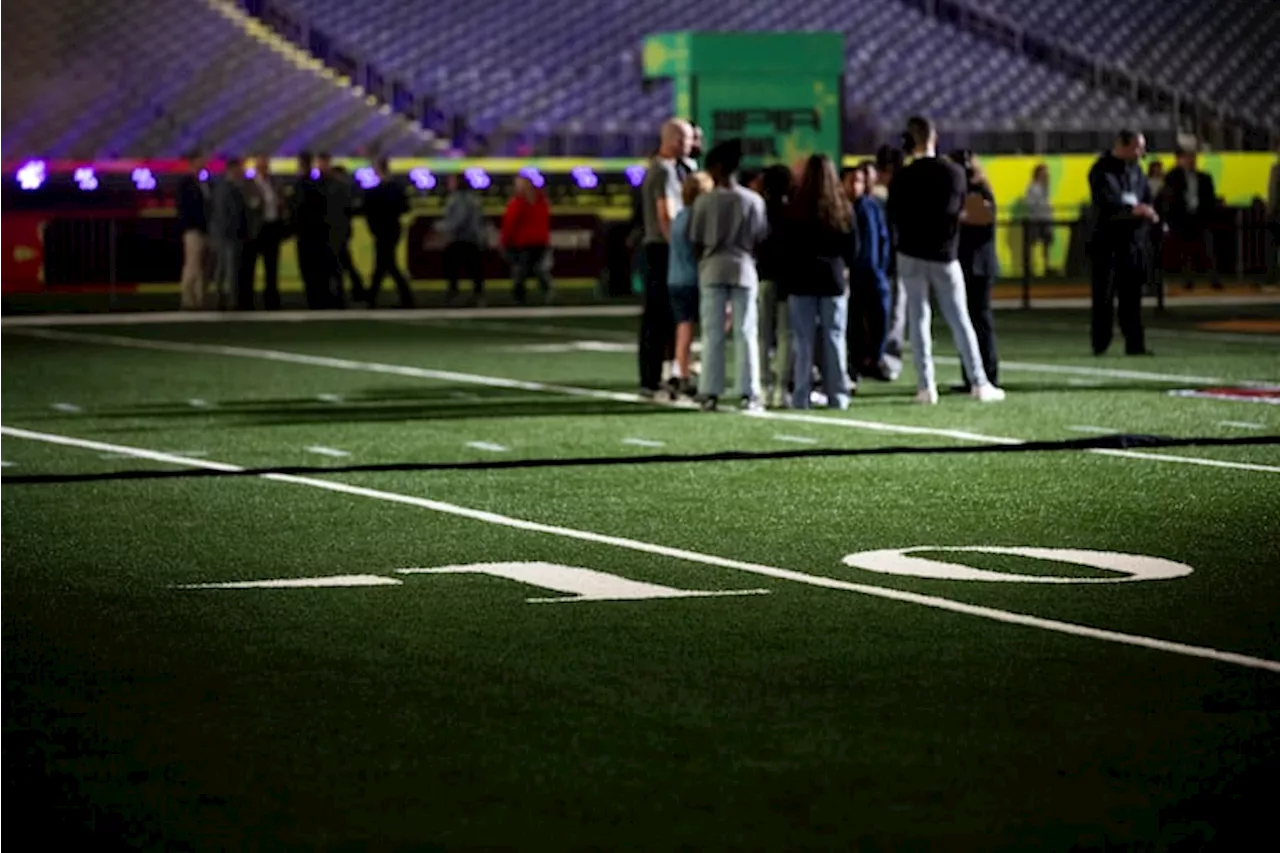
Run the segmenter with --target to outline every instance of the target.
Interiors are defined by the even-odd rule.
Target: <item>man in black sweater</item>
[[[1112,339],[1115,315],[1114,302],[1119,302],[1119,321],[1128,355],[1147,355],[1141,311],[1142,292],[1146,278],[1147,226],[1160,220],[1152,204],[1152,193],[1139,161],[1146,152],[1146,140],[1140,132],[1121,130],[1111,151],[1103,153],[1089,172],[1089,181],[1096,220],[1090,246],[1092,269],[1092,345],[1095,356],[1106,352]]]
[[[937,133],[932,121],[916,116],[908,121],[906,140],[916,158],[895,176],[889,190],[888,219],[897,232],[898,270],[907,298],[907,324],[910,331],[918,383],[917,403],[934,404],[938,401],[932,351],[930,296],[931,291],[950,328],[966,375],[972,383],[971,397],[985,403],[1004,400],[1005,392],[990,382],[983,366],[975,333],[967,310],[965,284],[958,258],[959,229],[968,187],[965,172],[953,162],[936,157]]]

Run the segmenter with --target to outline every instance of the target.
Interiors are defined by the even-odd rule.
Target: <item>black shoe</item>
[[[639,396],[647,400],[653,400],[657,394],[657,390],[651,388],[641,387],[638,392]]]
[[[962,383],[950,386],[950,393],[967,395],[971,393],[972,387],[971,385]]]
[[[703,398],[700,402],[700,406],[703,411],[716,411],[718,406],[718,398],[714,396],[710,396]]]

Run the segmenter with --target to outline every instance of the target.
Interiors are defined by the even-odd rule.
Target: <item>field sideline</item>
[[[1280,335],[1224,329],[1270,329],[1280,306],[1188,304],[1152,322],[1153,359],[1088,356],[1084,313],[1070,308],[998,315],[1006,404],[984,406],[945,394],[936,408],[911,406],[912,378],[862,388],[849,412],[706,413],[644,401],[635,392],[635,316],[618,311],[356,312],[329,318],[5,317],[3,339],[5,798],[58,839],[105,849],[914,849],[993,850],[1240,849],[1263,829],[1280,754],[1280,406]],[[940,383],[959,371],[938,325]]]

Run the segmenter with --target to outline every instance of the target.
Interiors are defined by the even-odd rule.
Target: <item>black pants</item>
[[[299,235],[296,242],[300,275],[303,281],[307,307],[314,309],[338,308],[343,307],[340,277],[341,273],[337,258],[327,237]]]
[[[1193,273],[1199,273],[1208,270],[1214,287],[1221,287],[1221,280],[1217,262],[1214,234],[1206,227],[1201,225],[1193,225],[1169,235],[1173,241],[1180,271],[1188,288],[1193,286]]]
[[[1130,239],[1111,243],[1096,239],[1092,248],[1092,343],[1094,354],[1101,354],[1109,348],[1113,335],[1117,301],[1119,322],[1127,354],[1139,354],[1145,351],[1145,335],[1141,313],[1141,300],[1146,277],[1144,265],[1146,235],[1142,233]]]
[[[847,330],[848,368],[851,380],[856,382],[861,375],[878,375],[880,371],[880,362],[884,354],[892,296],[888,280],[873,273],[854,270],[851,275],[851,283]]]
[[[280,248],[285,232],[283,223],[277,221],[264,224],[257,238],[249,242],[246,248],[244,261],[246,269],[242,282],[241,294],[237,304],[242,308],[252,308],[254,301],[254,283],[258,258],[262,259],[264,271],[264,307],[269,310],[280,309],[279,280],[278,272]]]
[[[991,301],[993,282],[992,277],[975,275],[966,270],[964,276],[966,288],[967,308],[975,334],[982,362],[988,381],[994,385],[998,385],[998,362],[992,305]],[[971,385],[971,379],[961,368],[965,385]]]
[[[665,243],[649,243],[644,246],[646,265],[643,308],[639,346],[639,362],[640,384],[643,389],[656,390],[660,387],[663,363],[674,344],[675,323],[668,288],[669,246]]]
[[[401,234],[399,227],[387,231],[374,233],[375,265],[365,297],[370,307],[374,307],[384,278],[389,275],[396,285],[401,308],[413,308],[414,298],[411,286],[404,274],[397,266],[396,253]]]
[[[537,279],[544,298],[551,291],[551,278],[544,264],[546,257],[547,247],[536,247],[511,248],[510,253],[510,260],[512,267],[513,293],[516,302],[523,304],[526,298],[525,283],[530,274]]]
[[[475,295],[480,296],[484,290],[484,282],[481,251],[477,244],[463,241],[452,241],[446,246],[443,256],[443,266],[449,293],[450,297],[458,292],[458,281],[464,275],[469,275],[473,282]]]
[[[349,277],[352,285],[351,294],[353,299],[360,300],[365,299],[365,286],[363,278],[355,265],[350,252],[349,240],[342,242],[334,248],[338,266],[338,274],[337,291],[340,302],[345,291],[345,278]]]

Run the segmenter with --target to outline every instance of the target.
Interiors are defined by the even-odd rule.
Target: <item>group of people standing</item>
[[[351,175],[326,154],[315,155],[305,152],[298,156],[298,175],[288,186],[271,173],[269,157],[258,157],[250,170],[241,158],[227,158],[223,174],[216,180],[201,179],[199,158],[188,157],[188,172],[178,190],[178,214],[183,234],[182,308],[202,310],[211,295],[218,309],[252,310],[255,306],[255,287],[258,259],[262,260],[264,276],[263,307],[269,310],[280,309],[279,278],[280,246],[289,235],[295,238],[298,267],[309,309],[344,308],[347,302],[345,282],[350,279],[352,300],[375,305],[382,283],[388,275],[395,282],[402,307],[413,306],[413,292],[395,257],[401,234],[401,217],[409,210],[405,186],[391,176],[385,157],[373,161],[377,183],[359,192]],[[374,240],[376,262],[367,288],[350,252],[353,218],[358,212],[364,216]],[[212,285],[212,294],[206,294],[206,281]]]
[[[887,152],[839,175],[830,157],[815,154],[793,167],[773,166],[743,182],[741,141],[722,142],[707,153],[704,172],[696,166],[701,147],[691,123],[674,118],[663,126],[659,150],[651,160],[642,187],[646,272],[640,347],[641,394],[696,398],[705,409],[716,409],[725,390],[725,345],[730,332],[737,343],[737,395],[744,410],[760,410],[767,404],[807,409],[816,398],[832,408],[846,409],[861,379],[896,379],[905,327],[913,341],[920,404],[938,402],[932,355],[930,294],[936,299],[952,331],[965,373],[961,390],[986,403],[1005,398],[996,384],[996,348],[990,306],[991,284],[995,277],[994,198],[971,154],[963,151],[946,160],[936,155],[937,132],[927,119],[910,120],[904,158]],[[701,329],[702,371],[694,385],[690,356],[695,322]],[[811,394],[815,371],[825,393]]]

